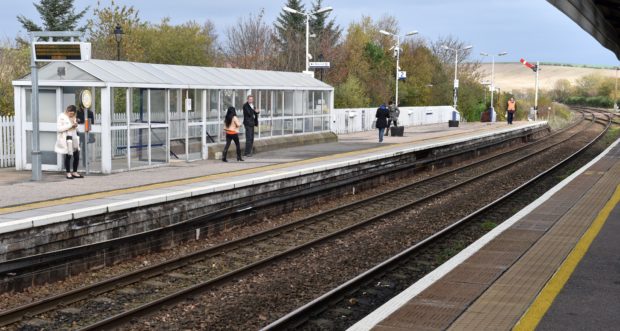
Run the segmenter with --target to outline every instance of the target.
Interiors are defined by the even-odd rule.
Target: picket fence
[[[15,165],[15,132],[14,117],[6,117],[0,116],[0,168],[11,167]]]

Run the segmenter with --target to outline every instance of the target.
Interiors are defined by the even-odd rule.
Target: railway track
[[[125,323],[135,317],[155,311],[164,305],[171,305],[195,294],[223,283],[327,240],[373,222],[394,213],[432,199],[482,178],[490,173],[548,151],[578,135],[582,128],[592,125],[598,119],[593,115],[584,115],[581,120],[568,129],[506,153],[499,154],[453,170],[363,200],[305,218],[299,221],[201,251],[170,261],[111,279],[21,307],[0,313],[0,325],[19,327],[33,318],[53,329],[93,329],[110,328]],[[369,201],[393,200],[395,195],[399,197],[400,203],[397,207],[372,213],[368,209]],[[589,116],[589,122],[583,119]],[[367,215],[360,220],[362,214]]]
[[[458,232],[475,232],[474,227],[478,227],[491,217],[495,209],[508,209],[521,208],[531,200],[531,191],[536,191],[537,184],[554,171],[572,160],[597,141],[605,134],[610,126],[615,123],[610,115],[605,113],[598,113],[607,118],[593,115],[591,120],[604,125],[604,129],[594,139],[564,160],[501,197],[412,246],[310,302],[302,306],[263,328],[262,331],[275,330],[309,330],[320,329],[327,325],[329,329],[342,329],[347,327],[381,305],[398,293],[396,284],[400,284],[401,289],[411,285],[411,279],[419,279],[442,263],[429,263],[428,257],[440,255],[454,241],[461,244],[467,235],[462,235]],[[519,200],[528,200],[524,204]],[[587,108],[580,111],[589,111]]]

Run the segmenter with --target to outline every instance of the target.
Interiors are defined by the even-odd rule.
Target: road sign
[[[326,68],[330,68],[330,62],[309,62],[309,68],[317,69]]]
[[[406,71],[400,71],[399,69],[398,74],[398,79],[400,80],[404,80],[407,78],[407,74]]]
[[[78,61],[90,60],[91,56],[91,44],[83,42],[60,42],[36,41],[32,43],[33,53],[35,56],[35,62],[69,61],[67,60]]]

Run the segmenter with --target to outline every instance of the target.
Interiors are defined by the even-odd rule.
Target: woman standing
[[[241,157],[241,153],[239,139],[238,134],[241,123],[240,122],[236,115],[236,111],[234,107],[229,107],[226,114],[224,122],[225,126],[224,130],[226,134],[226,143],[225,147],[223,151],[222,161],[227,163],[227,153],[232,139],[235,143],[238,161],[244,161]]]
[[[66,108],[65,112],[59,115],[57,121],[57,140],[55,146],[55,152],[59,154],[64,154],[64,163],[67,179],[80,178],[84,178],[77,172],[79,163],[80,143],[79,137],[77,133],[76,108],[73,104]],[[71,172],[71,161],[73,161],[72,168],[73,172]]]
[[[383,104],[377,109],[376,116],[376,127],[379,131],[379,143],[383,142],[383,140],[385,129],[388,125],[387,119],[389,118],[389,111],[385,104]]]

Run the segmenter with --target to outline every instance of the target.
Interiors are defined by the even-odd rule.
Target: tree
[[[362,85],[359,79],[352,75],[347,78],[347,80],[335,89],[335,98],[334,103],[335,107],[340,108],[346,108],[367,107],[370,103],[370,99],[367,95],[365,89]]]
[[[44,30],[51,31],[71,31],[75,30],[84,31],[85,27],[77,28],[78,23],[88,10],[88,7],[76,13],[74,6],[74,0],[40,0],[40,4],[34,3],[35,8],[38,12],[43,23],[42,27],[37,24],[32,20],[22,15],[18,15],[17,19],[27,31],[40,31]]]
[[[554,83],[554,88],[552,92],[553,96],[554,99],[559,102],[563,102],[566,101],[571,94],[572,92],[572,87],[571,82],[567,79],[559,79]]]
[[[14,90],[12,85],[12,81],[27,74],[29,70],[30,59],[29,56],[29,48],[25,45],[7,40],[0,45],[0,116],[9,116],[14,114]]]
[[[282,11],[276,21],[274,26],[276,31],[275,38],[279,53],[279,60],[276,66],[278,69],[288,71],[302,71],[305,67],[305,21],[306,17],[303,15]],[[300,0],[288,0],[286,6],[299,12],[304,12],[304,6]]]
[[[264,9],[262,9],[257,17],[250,15],[246,20],[239,18],[236,25],[228,28],[226,32],[227,38],[227,42],[225,48],[226,53],[225,57],[230,65],[236,67],[250,69],[270,69],[273,62],[274,44],[273,31],[264,21]]]
[[[116,59],[116,49],[117,45],[114,34],[115,26],[120,25],[124,33],[121,45],[121,59],[129,61],[137,61],[141,60],[144,54],[144,49],[137,35],[134,31],[146,25],[139,20],[139,11],[132,6],[120,6],[112,0],[108,7],[102,7],[100,1],[97,2],[97,6],[94,8],[92,17],[87,22],[87,33],[92,45],[92,57],[100,59]]]

